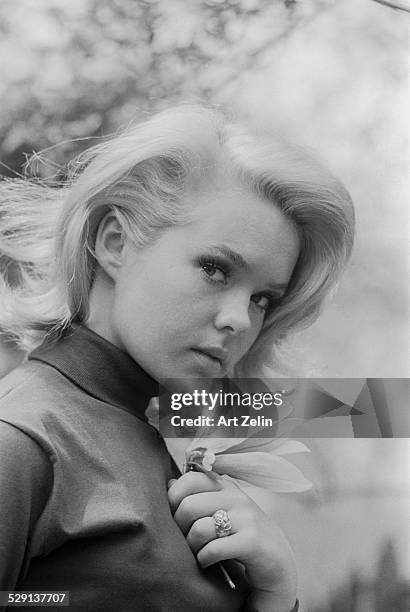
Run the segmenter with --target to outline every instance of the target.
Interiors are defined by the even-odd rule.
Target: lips
[[[222,368],[226,367],[225,366],[228,355],[228,351],[220,347],[210,346],[201,347],[203,346],[191,349],[196,353],[204,355],[218,364]]]

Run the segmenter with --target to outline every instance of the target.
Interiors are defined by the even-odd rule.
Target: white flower
[[[310,451],[304,444],[296,440],[282,439],[275,440],[255,438],[230,439],[222,438],[195,438],[188,445],[185,451],[185,458],[184,471],[191,469],[198,469],[209,473],[211,471],[234,478],[239,486],[244,487],[250,485],[263,488],[271,492],[281,493],[286,492],[302,492],[310,489],[312,484],[297,467],[282,457],[285,455]]]

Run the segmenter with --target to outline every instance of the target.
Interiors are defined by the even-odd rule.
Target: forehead
[[[275,275],[277,282],[288,282],[299,252],[299,240],[296,228],[292,221],[284,215],[277,206],[238,186],[226,185],[218,188],[211,188],[202,192],[189,194],[187,198],[187,204],[191,212],[189,226],[193,240],[197,246],[210,246],[223,244],[239,253],[250,265],[267,274]]]

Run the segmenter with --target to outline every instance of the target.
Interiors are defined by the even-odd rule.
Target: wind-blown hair
[[[0,328],[26,350],[31,350],[47,339],[52,339],[74,320],[86,322],[89,315],[88,299],[96,267],[94,243],[99,222],[108,211],[114,212],[128,238],[139,248],[155,240],[166,227],[186,222],[190,212],[183,196],[226,177],[280,209],[296,226],[300,240],[300,252],[287,292],[276,309],[266,318],[259,337],[237,367],[237,375],[256,375],[264,364],[272,363],[274,349],[291,331],[308,325],[316,319],[324,299],[339,278],[352,250],[354,221],[351,198],[340,182],[317,161],[304,151],[281,141],[252,133],[243,127],[229,122],[220,113],[198,106],[183,106],[164,111],[83,153],[73,166],[75,170],[64,185],[58,188],[48,187],[32,181],[8,180],[0,182],[0,270],[3,274],[0,289]]]

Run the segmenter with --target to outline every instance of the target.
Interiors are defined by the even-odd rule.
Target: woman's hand
[[[228,477],[211,477],[203,473],[190,471],[173,481],[168,490],[169,499],[174,518],[187,539],[188,543],[200,566],[204,568],[223,560],[234,559],[243,563],[252,591],[250,602],[258,612],[289,612],[295,603],[296,595],[296,570],[292,551],[281,529],[261,510],[257,504]],[[217,538],[213,514],[221,508],[227,512],[231,522],[231,532],[229,536]]]

